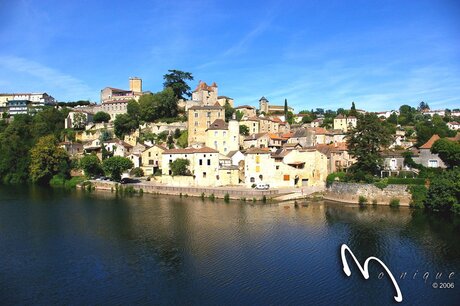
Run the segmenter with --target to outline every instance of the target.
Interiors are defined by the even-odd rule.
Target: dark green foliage
[[[235,110],[230,104],[228,101],[226,101],[224,106],[225,114],[225,121],[227,121],[227,122],[231,119],[233,114],[234,114]]]
[[[358,119],[356,128],[351,129],[348,133],[346,137],[350,154],[357,159],[357,162],[350,168],[351,172],[361,179],[367,174],[376,174],[378,171],[382,162],[380,151],[388,146],[391,140],[391,135],[387,126],[384,125],[380,122],[375,114],[366,114]]]
[[[93,154],[89,155],[85,155],[80,161],[80,166],[83,170],[85,174],[87,177],[94,176],[102,175],[103,171],[101,162],[97,156]]]
[[[190,161],[186,159],[176,159],[170,164],[170,168],[173,176],[179,176],[190,175],[190,172],[188,168]]]
[[[177,140],[177,145],[181,147],[182,148],[186,148],[188,145],[188,131],[186,130],[182,132],[180,136]]]
[[[190,87],[186,81],[190,81],[194,79],[190,72],[185,72],[178,70],[168,70],[169,73],[163,76],[164,80],[165,80],[163,84],[164,88],[170,88],[173,92],[176,99],[184,99],[191,96]]]
[[[431,148],[431,152],[438,154],[447,167],[452,168],[455,166],[460,166],[460,142],[451,141],[445,138],[443,138],[436,141]]]
[[[456,213],[460,212],[460,167],[456,167],[451,170],[446,170],[436,177],[430,181],[430,187],[429,187],[425,203],[425,205],[429,210],[441,212],[452,212]]]
[[[419,147],[425,143],[435,134],[439,135],[441,138],[446,137],[451,137],[455,136],[456,132],[449,129],[446,124],[440,116],[436,114],[429,120],[424,120],[419,122],[415,125],[415,129],[417,133],[417,141],[416,146]]]
[[[129,134],[138,128],[138,122],[127,114],[120,114],[116,116],[114,123],[114,131],[116,136],[122,139],[125,135]]]
[[[131,160],[127,158],[118,156],[114,156],[108,158],[103,161],[103,168],[107,175],[110,175],[113,180],[120,180],[121,176],[123,172],[132,168],[133,164]]]
[[[130,172],[130,175],[137,177],[142,177],[144,176],[144,172],[142,168],[136,167],[137,168],[133,168]]]
[[[382,190],[388,186],[388,180],[386,179],[382,179],[382,180],[375,182],[374,185],[375,186],[380,189],[382,189]]]
[[[413,153],[410,151],[405,151],[407,152],[403,152],[402,155],[404,158],[404,164],[412,168],[417,169],[421,169],[423,166],[419,164],[415,163],[415,162],[412,157],[413,157]]]
[[[108,113],[102,111],[98,111],[93,117],[93,121],[96,123],[109,122],[111,117],[110,116]]]
[[[361,195],[362,196],[359,196],[358,204],[361,205],[366,205],[368,201],[367,198]]]
[[[398,184],[417,185],[424,185],[425,183],[425,179],[423,178],[405,178],[389,177],[387,180],[388,184]]]
[[[178,139],[181,135],[181,133],[180,129],[176,128],[173,135],[174,137],[174,139]]]
[[[209,197],[210,200],[213,201],[215,200],[215,196],[213,192]]]
[[[224,201],[228,203],[230,199],[230,197],[228,193],[227,192],[224,196]]]
[[[330,174],[329,174],[326,179],[327,188],[328,187],[330,187],[334,181],[344,181],[346,176],[346,173],[344,172],[335,172]]]
[[[286,117],[285,115],[285,120],[290,124],[292,125],[294,122],[294,114],[292,112],[288,111]]]
[[[399,207],[400,205],[400,200],[396,198],[392,198],[389,203],[390,207]]]
[[[239,128],[239,132],[241,135],[248,136],[249,134],[249,128],[245,125],[240,125]]]
[[[263,203],[266,203],[267,202],[267,198],[266,195],[263,195],[262,200]]]
[[[427,189],[424,185],[413,185],[411,186],[410,187],[411,197],[411,201],[410,206],[417,208],[423,208],[424,206],[424,202],[426,199],[428,190]]]

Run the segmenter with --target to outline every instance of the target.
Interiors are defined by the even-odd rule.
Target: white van
[[[270,184],[262,183],[258,183],[255,187],[255,189],[260,190],[268,190],[270,186],[268,185]]]

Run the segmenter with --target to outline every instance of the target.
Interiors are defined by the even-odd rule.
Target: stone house
[[[162,167],[162,156],[163,152],[167,150],[165,147],[158,145],[154,145],[145,149],[141,154],[141,166],[143,170],[145,175],[151,175],[155,174],[156,171],[161,169]]]
[[[195,143],[206,144],[206,131],[211,125],[215,120],[220,119],[225,120],[225,113],[224,108],[219,105],[215,105],[213,106],[195,106],[191,107],[188,111],[188,142],[190,146]]]
[[[338,116],[334,118],[333,127],[333,129],[337,130],[341,130],[346,133],[351,127],[356,127],[357,123],[357,118],[353,116],[349,116],[347,117],[341,114],[338,115]]]
[[[222,154],[227,155],[230,151],[234,151],[239,149],[239,126],[238,121],[234,120],[230,120],[227,124],[223,119],[216,119],[209,127],[206,131],[206,135],[205,146],[218,150]]]

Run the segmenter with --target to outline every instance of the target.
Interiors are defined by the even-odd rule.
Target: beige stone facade
[[[206,131],[206,137],[205,142],[206,146],[218,150],[222,154],[227,155],[230,151],[234,151],[239,150],[239,123],[235,120],[230,120],[228,124],[222,119],[216,119]]]
[[[223,107],[219,106],[194,106],[188,110],[188,141],[189,145],[197,143],[206,144],[206,131],[211,125],[215,120],[219,119],[223,120],[225,117],[225,113]]]
[[[159,145],[155,145],[153,146],[148,148],[144,151],[141,154],[141,166],[144,171],[145,176],[146,175],[151,175],[155,173],[155,171],[156,171],[162,168],[162,158],[163,152],[167,150],[165,147]]]
[[[341,130],[346,133],[350,128],[355,128],[357,124],[357,118],[353,116],[346,117],[341,114],[334,118],[333,127],[334,130]]]

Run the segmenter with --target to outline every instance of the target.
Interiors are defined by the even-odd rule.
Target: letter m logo
[[[355,262],[361,273],[365,279],[369,279],[369,273],[368,266],[370,261],[373,260],[377,261],[385,270],[392,281],[394,286],[396,290],[396,294],[394,298],[396,302],[402,302],[402,294],[398,285],[394,277],[391,272],[385,264],[379,259],[375,257],[368,257],[364,263],[364,267],[360,265],[360,264],[353,253],[347,245],[342,244],[341,249],[341,258],[343,266],[343,271],[347,276],[351,276],[351,271],[348,264],[345,254],[346,250],[350,254]]]

